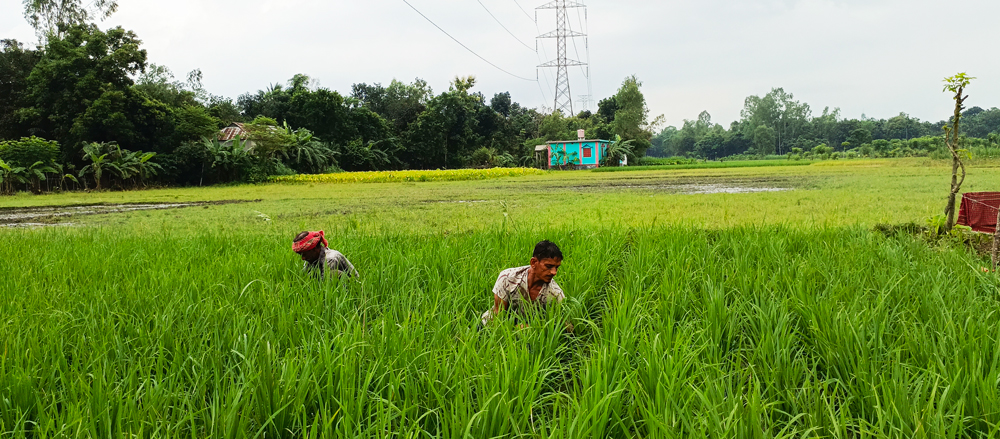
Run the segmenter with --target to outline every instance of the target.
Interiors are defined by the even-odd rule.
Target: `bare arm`
[[[494,294],[494,306],[483,314],[481,321],[482,325],[485,326],[489,324],[496,315],[500,312],[508,308],[508,303],[504,300],[500,298],[497,294]]]
[[[492,310],[494,315],[499,313],[499,312],[507,309],[509,304],[494,293],[494,306]]]

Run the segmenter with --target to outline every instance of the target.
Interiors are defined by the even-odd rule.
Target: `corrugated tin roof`
[[[230,141],[235,139],[235,137],[240,136],[241,139],[246,140],[248,136],[248,133],[242,123],[234,123],[227,127],[220,130],[219,137],[220,142]]]
[[[544,151],[548,150],[548,145],[538,145],[535,147],[535,151]]]

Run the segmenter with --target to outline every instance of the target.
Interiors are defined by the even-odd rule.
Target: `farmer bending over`
[[[545,309],[550,303],[559,303],[565,299],[565,295],[554,279],[562,262],[563,256],[557,245],[547,240],[538,243],[534,249],[533,255],[528,266],[507,269],[501,272],[493,289],[494,301],[494,306],[482,315],[482,325],[487,325],[497,315],[502,311],[508,310],[523,317],[532,312]],[[567,331],[572,331],[572,326],[567,323]]]
[[[346,274],[352,277],[359,277],[358,272],[348,259],[338,251],[327,248],[328,244],[323,231],[316,232],[301,232],[293,240],[293,250],[300,255],[304,263],[304,270],[314,274],[322,280],[328,270],[337,277]]]

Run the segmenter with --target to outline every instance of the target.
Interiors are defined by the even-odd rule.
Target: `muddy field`
[[[102,204],[13,208],[0,208],[0,227],[70,226],[78,224],[74,220],[80,217],[86,216],[144,211],[188,208],[192,207],[244,203],[248,201],[230,200],[224,201],[176,203],[138,203],[116,204]]]

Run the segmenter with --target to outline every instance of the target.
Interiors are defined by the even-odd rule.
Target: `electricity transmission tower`
[[[566,116],[573,116],[573,102],[570,89],[569,67],[579,66],[584,67],[588,64],[578,60],[569,59],[567,51],[567,42],[574,38],[586,37],[587,34],[572,30],[568,15],[568,10],[576,8],[587,8],[584,4],[574,0],[553,0],[535,9],[537,14],[537,10],[555,10],[556,16],[556,30],[538,36],[539,39],[556,39],[557,53],[557,58],[537,66],[541,68],[557,68],[554,104],[553,110],[561,110]]]

